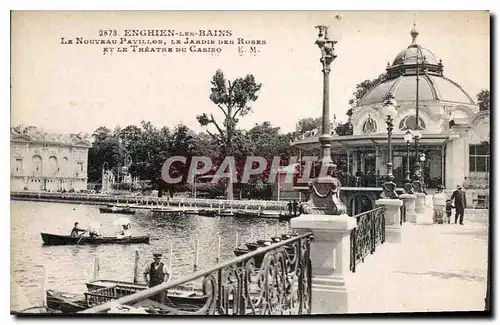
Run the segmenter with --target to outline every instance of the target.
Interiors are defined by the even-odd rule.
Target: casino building
[[[87,190],[87,169],[88,151],[91,145],[88,139],[80,134],[53,134],[47,133],[33,126],[25,127],[11,127],[10,139],[11,147],[11,170],[10,174],[11,186],[11,191],[19,191],[23,190],[36,191]]]
[[[422,175],[428,189],[436,188],[438,184],[442,184],[448,189],[452,189],[461,184],[473,194],[469,203],[488,194],[490,165],[489,148],[490,122],[490,111],[481,111],[470,95],[456,82],[446,75],[444,63],[434,53],[417,43],[418,32],[415,27],[410,32],[412,39],[411,44],[396,55],[391,64],[387,64],[385,81],[367,92],[354,109],[351,118],[353,135],[341,136],[333,134],[332,149],[332,159],[337,163],[339,170],[348,175],[358,175],[356,184],[342,177],[343,187],[377,187],[386,175],[388,158],[388,140],[386,118],[382,112],[383,103],[390,92],[397,100],[397,116],[393,116],[394,127],[392,136],[393,168],[396,183],[401,187],[407,171],[407,143],[404,138],[405,132],[418,130],[420,134],[419,143],[419,153],[424,153],[425,162],[420,159]],[[321,129],[299,136],[291,145],[306,154],[317,151],[320,146],[319,137]],[[283,200],[288,196],[295,199],[297,190],[306,190],[303,186],[282,184],[280,188]],[[415,167],[415,141],[410,141],[409,169],[413,176]],[[418,88],[418,122],[416,114],[417,90]]]

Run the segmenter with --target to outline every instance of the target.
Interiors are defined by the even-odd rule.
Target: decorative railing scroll
[[[256,250],[233,259],[170,282],[82,311],[82,313],[106,313],[118,306],[143,307],[150,314],[177,315],[286,315],[311,314],[311,275],[310,244],[312,240],[312,233],[302,235],[287,235],[277,242],[266,247],[261,247]],[[151,299],[163,295],[166,291],[196,283],[201,284],[203,291],[203,299],[198,299],[198,304],[175,305],[163,301],[151,303]]]
[[[357,226],[351,231],[350,242],[350,268],[352,272],[356,272],[356,265],[363,261],[366,256],[375,252],[377,246],[385,242],[385,219],[384,215],[385,207],[378,207],[378,208],[358,214],[359,215],[354,216],[357,220]]]

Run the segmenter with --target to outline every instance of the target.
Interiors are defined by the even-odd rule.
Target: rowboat
[[[284,214],[280,213],[279,216],[279,221],[289,221],[293,218],[297,217],[301,214],[292,215],[294,214]]]
[[[104,207],[99,207],[99,211],[102,213],[109,213],[124,214],[128,214],[132,215],[136,213],[136,211],[127,207],[122,207],[122,208],[114,206],[108,206]]]
[[[279,218],[279,214],[281,214],[277,211],[262,211],[259,215],[260,218]]]
[[[234,210],[234,216],[237,217],[258,217],[261,215],[257,212],[249,211],[240,210],[236,210],[235,212]]]
[[[130,295],[140,291],[146,290],[147,286],[143,284],[137,284],[129,282],[110,280],[96,280],[86,283],[87,291],[83,294],[76,294],[59,292],[52,290],[46,290],[47,306],[52,309],[66,313],[75,313],[92,307],[98,305]],[[206,303],[207,297],[202,290],[196,290],[186,287],[177,287],[168,290],[166,297],[166,303],[171,306],[178,307],[188,306],[191,307],[201,307]]]
[[[103,292],[106,291],[109,293],[111,288],[113,293],[112,296],[116,296],[117,299],[140,291],[146,290],[148,287],[144,284],[133,283],[124,281],[106,280],[94,280],[85,284],[89,293],[86,293],[88,303],[91,305],[95,304],[92,297],[97,298],[96,293],[101,293],[100,296],[103,297]],[[167,291],[167,297],[170,303],[177,305],[190,305],[201,306],[205,303],[207,298],[203,291],[187,287],[188,286],[178,286]],[[108,301],[113,299],[107,299]],[[101,304],[103,301],[99,301]]]
[[[53,290],[46,290],[46,297],[47,307],[51,309],[59,311],[63,313],[75,313],[82,310],[86,309],[87,305],[86,306],[85,296],[71,293],[60,292]]]
[[[224,217],[234,217],[234,213],[230,210],[223,210],[217,214],[219,214],[219,216]]]
[[[85,236],[75,237],[64,235],[60,235],[44,233],[41,233],[41,235],[44,245],[85,245],[108,244],[134,244],[145,243],[149,244],[149,235],[142,236],[122,237],[93,237]]]
[[[207,210],[203,209],[198,211],[198,215],[202,216],[211,217],[215,217],[217,216],[217,212],[212,210]]]

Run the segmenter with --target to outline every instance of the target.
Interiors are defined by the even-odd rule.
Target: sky
[[[490,88],[490,20],[488,12],[379,11],[273,12],[35,12],[16,12],[12,13],[11,125],[34,125],[48,132],[65,133],[92,132],[101,125],[112,129],[116,126],[139,125],[141,120],[150,121],[157,127],[166,126],[172,128],[181,122],[196,131],[202,131],[195,116],[207,112],[221,118],[219,108],[210,101],[210,80],[217,69],[221,69],[231,80],[251,73],[262,86],[258,100],[252,104],[252,113],[240,119],[240,128],[250,128],[256,123],[269,121],[284,132],[293,131],[298,119],[321,116],[323,84],[319,50],[315,43],[317,31],[314,27],[321,24],[330,26],[330,35],[339,42],[334,46],[337,57],[333,63],[330,75],[330,112],[345,122],[348,104],[357,83],[378,76],[395,57],[411,43],[410,31],[415,21],[419,34],[417,43],[430,50],[444,63],[444,75],[461,85],[474,99],[480,90]],[[231,39],[261,40],[267,44],[258,46],[259,53],[239,55],[237,46],[222,46],[222,52],[217,55],[206,53],[118,53],[103,55],[103,45],[61,44],[61,38],[72,39],[79,37],[98,39],[98,31],[104,29],[113,29],[122,35],[126,29],[173,29],[187,32],[212,29],[232,31]],[[140,39],[184,39],[184,37],[144,37]],[[208,39],[228,39],[228,37],[213,37]]]

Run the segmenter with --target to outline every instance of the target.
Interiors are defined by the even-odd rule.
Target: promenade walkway
[[[486,292],[488,235],[487,230],[487,212],[482,215],[466,215],[464,225],[448,224],[420,225],[405,223],[402,228],[403,242],[399,244],[386,243],[379,247],[374,255],[368,257],[365,263],[359,264],[355,273],[349,275],[349,313],[423,312],[454,311],[484,311],[484,300]],[[425,213],[431,213],[429,208]]]

